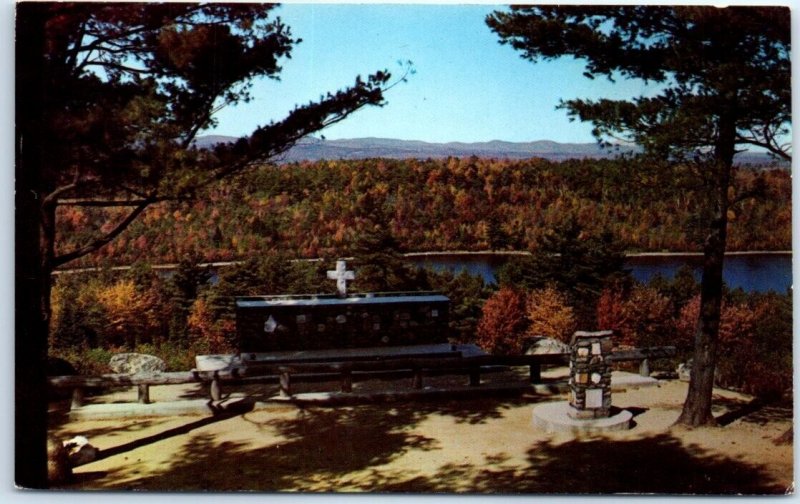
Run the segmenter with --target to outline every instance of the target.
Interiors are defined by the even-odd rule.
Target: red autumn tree
[[[733,343],[742,343],[755,325],[757,316],[755,311],[745,304],[733,304],[723,301],[719,332],[719,339],[723,348],[730,348]],[[700,309],[700,295],[692,298],[681,310],[676,325],[679,341],[690,347],[693,338],[696,324]]]
[[[605,289],[602,294],[597,306],[597,317],[599,329],[612,329],[619,338],[619,342],[626,345],[637,346],[647,346],[661,344],[669,344],[671,341],[664,341],[669,337],[673,310],[671,300],[652,288],[636,285],[627,295],[618,289]]]

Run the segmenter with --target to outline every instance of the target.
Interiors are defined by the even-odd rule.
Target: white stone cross
[[[354,271],[348,271],[346,268],[346,263],[343,259],[336,262],[336,269],[332,271],[327,271],[327,279],[337,280],[337,292],[340,297],[346,297],[347,293],[347,286],[346,281],[355,279]]]

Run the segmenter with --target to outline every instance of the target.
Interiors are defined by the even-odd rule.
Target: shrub
[[[63,359],[72,364],[79,375],[99,375],[113,372],[109,366],[109,362],[111,358],[120,349],[113,349],[68,347],[70,348],[60,348],[51,350],[50,355],[56,357]]]
[[[792,318],[791,297],[774,294],[748,296],[748,301],[735,303],[727,301],[723,302],[719,336],[719,345],[715,384],[722,387],[738,389],[744,392],[760,396],[773,396],[783,393],[792,386]],[[681,340],[686,344],[691,344],[699,313],[700,298],[696,296],[685,305],[676,324]]]
[[[187,371],[195,368],[195,357],[199,354],[204,354],[209,352],[200,352],[193,348],[186,348],[171,342],[165,342],[157,345],[141,345],[136,348],[135,352],[153,355],[161,359],[166,363],[166,372],[181,371]]]
[[[160,344],[141,344],[132,349],[119,347],[99,348],[76,347],[52,349],[49,355],[66,360],[74,366],[78,374],[94,376],[113,372],[109,365],[110,360],[116,353],[131,352],[153,355],[163,360],[166,364],[166,371],[186,371],[194,368],[196,355],[206,353],[194,348],[183,348],[170,342]]]

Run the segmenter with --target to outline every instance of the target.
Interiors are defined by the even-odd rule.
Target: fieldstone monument
[[[614,430],[622,430],[630,428],[632,413],[626,410],[613,411],[611,400],[611,369],[607,358],[612,352],[612,331],[587,332],[579,331],[574,334],[571,342],[570,361],[569,400],[565,402],[549,403],[536,406],[533,412],[533,424],[550,432],[563,431],[577,433],[590,433]]]
[[[604,418],[609,416],[611,405],[611,369],[606,360],[607,355],[611,353],[613,346],[611,339],[612,331],[590,332],[577,331],[573,336],[571,343],[570,372],[570,396],[568,413],[571,418],[580,419],[587,419]]]

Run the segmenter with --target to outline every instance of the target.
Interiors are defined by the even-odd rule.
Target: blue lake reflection
[[[725,262],[724,279],[729,288],[740,288],[749,292],[760,292],[773,291],[783,293],[792,286],[792,254],[777,254],[728,255]],[[508,260],[508,256],[491,254],[451,254],[408,258],[414,264],[438,270],[448,269],[454,272],[465,270],[472,275],[480,275],[488,283],[496,283],[495,271]],[[642,282],[647,282],[657,274],[671,279],[683,265],[690,265],[694,270],[696,278],[700,279],[702,260],[701,256],[647,256],[629,257],[626,262],[626,267],[635,279]]]

